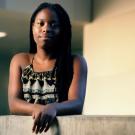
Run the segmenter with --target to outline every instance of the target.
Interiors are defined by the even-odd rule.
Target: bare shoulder
[[[73,55],[73,67],[76,68],[77,68],[77,67],[87,71],[87,63],[84,57],[80,55]]]
[[[25,67],[25,66],[30,64],[31,62],[31,60],[33,56],[33,54],[27,53],[17,53],[19,54],[15,54],[12,59],[11,61],[11,65],[14,65],[15,67],[15,65],[21,68]]]

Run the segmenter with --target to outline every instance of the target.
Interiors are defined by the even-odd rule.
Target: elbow
[[[9,103],[9,110],[11,114],[14,114],[14,110],[13,103]]]
[[[76,114],[81,115],[82,114],[83,106],[83,102],[79,100],[74,101],[76,102],[75,112]]]
[[[9,105],[9,110],[11,114],[15,114],[15,103],[14,99],[9,99],[8,103]]]
[[[75,112],[76,115],[81,115],[82,113],[82,109],[76,109]]]

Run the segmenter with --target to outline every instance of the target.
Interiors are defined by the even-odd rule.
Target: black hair
[[[45,3],[47,2],[40,4],[36,10],[34,12],[31,17],[30,24],[30,48],[29,52],[34,54],[38,51],[37,50],[36,44],[33,37],[32,26],[35,20],[37,14],[42,10],[46,8],[48,8],[52,10],[57,14],[60,24],[60,45],[59,49],[60,49],[58,53],[59,53],[56,58],[56,68],[57,66],[56,75],[56,89],[58,92],[59,98],[59,102],[63,101],[68,99],[68,91],[72,80],[73,74],[73,59],[71,53],[71,25],[69,17],[67,13],[59,4],[57,4]]]

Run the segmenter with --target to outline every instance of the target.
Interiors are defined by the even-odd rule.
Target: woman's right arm
[[[40,110],[42,106],[38,104],[34,104],[28,103],[25,101],[24,101],[22,97],[23,97],[22,89],[21,74],[22,70],[21,72],[21,67],[20,63],[23,61],[22,58],[21,54],[18,54],[14,56],[11,61],[9,74],[9,78],[8,93],[8,99],[10,112],[13,114],[27,115],[31,115],[36,111],[38,113],[36,110]]]

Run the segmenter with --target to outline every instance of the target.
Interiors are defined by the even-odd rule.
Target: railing
[[[77,115],[73,115],[71,116],[63,116],[57,117],[55,121],[50,128],[46,133],[42,133],[41,135],[135,135],[135,117],[133,116],[97,116]],[[5,116],[0,116],[0,135],[34,135],[34,133],[32,133],[32,128],[33,122],[32,117],[28,116],[20,116],[12,115],[9,115]]]

